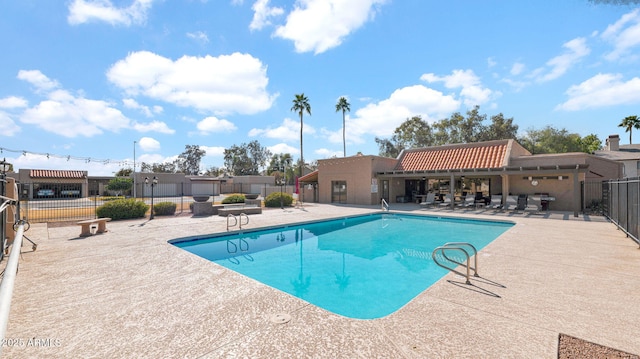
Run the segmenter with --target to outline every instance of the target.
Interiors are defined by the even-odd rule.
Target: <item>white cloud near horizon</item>
[[[213,133],[226,132],[231,132],[236,130],[237,128],[233,123],[225,119],[219,119],[213,116],[209,116],[198,122],[196,126],[200,133],[206,135]]]
[[[300,153],[299,147],[295,147],[287,144],[285,143],[281,143],[271,146],[269,146],[266,148],[274,154],[284,154],[299,155]]]
[[[69,14],[66,21],[71,25],[78,25],[94,21],[108,23],[112,25],[118,25],[129,26],[133,24],[140,25],[146,22],[148,12],[151,7],[153,0],[135,0],[127,7],[119,8],[113,5],[111,1],[107,0],[74,0],[68,5]]]
[[[296,2],[292,11],[288,14],[285,24],[277,27],[273,36],[293,41],[296,52],[303,53],[312,51],[316,54],[322,53],[341,44],[347,36],[361,27],[368,21],[372,20],[380,7],[387,2],[385,0],[306,0]]]
[[[139,146],[143,152],[155,152],[159,151],[161,147],[160,142],[153,138],[149,137],[142,137],[138,142]]]
[[[58,82],[49,78],[38,70],[20,70],[17,77],[35,86],[34,92],[46,98],[30,108],[26,108],[21,114],[17,116],[22,123],[34,125],[46,131],[70,138],[81,136],[86,137],[92,137],[107,132],[117,133],[124,129],[132,129],[142,132],[155,131],[170,134],[174,133],[164,122],[154,121],[150,123],[134,123],[126,116],[112,103],[106,101],[89,99],[61,88]],[[142,107],[138,103],[124,100],[124,105],[136,108]],[[153,110],[161,112],[163,108],[155,106]]]
[[[266,88],[269,80],[266,73],[267,67],[258,59],[248,54],[235,53],[213,57],[208,55],[203,57],[183,56],[175,61],[148,51],[131,52],[125,59],[117,61],[107,72],[108,80],[122,89],[130,96],[140,95],[184,107],[191,107],[198,110],[211,112],[217,115],[224,115],[232,113],[253,114],[269,109],[279,94],[269,94]]]
[[[624,82],[621,74],[598,74],[577,85],[571,86],[566,92],[570,99],[556,107],[555,110],[575,111],[619,105],[640,104],[640,78],[636,77]]]
[[[421,116],[423,120],[432,122],[450,114],[460,108],[460,102],[451,95],[447,95],[423,85],[414,85],[395,90],[388,98],[375,103],[370,103],[355,111],[346,123],[347,135],[353,143],[362,143],[364,135],[368,134],[380,137],[387,137],[393,134],[394,129],[408,119],[414,116]]]
[[[484,104],[501,94],[499,92],[495,92],[483,86],[479,77],[471,70],[463,70],[457,69],[452,71],[451,75],[442,76],[438,76],[432,73],[423,74],[420,78],[422,80],[429,83],[442,82],[447,89],[460,89],[459,96],[463,99],[463,103],[468,107]]]
[[[14,121],[9,114],[0,111],[0,136],[11,137],[15,135],[21,131],[21,129]]]
[[[300,124],[299,120],[294,120],[289,118],[285,118],[280,126],[274,128],[270,127],[262,129],[254,128],[249,131],[248,135],[251,137],[264,137],[274,139],[276,139],[287,142],[292,142],[299,141],[300,131]],[[303,124],[303,135],[312,135],[316,133],[315,128],[306,123]],[[305,121],[304,116],[303,121]]]

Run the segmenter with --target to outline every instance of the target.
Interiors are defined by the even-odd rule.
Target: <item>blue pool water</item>
[[[460,241],[471,243],[479,250],[510,228],[513,223],[395,214],[374,214],[241,233],[229,234],[194,240],[175,240],[171,243],[183,249],[337,314],[357,319],[371,319],[385,316],[397,310],[445,275],[447,271],[435,265],[431,258],[433,249],[447,242]]]

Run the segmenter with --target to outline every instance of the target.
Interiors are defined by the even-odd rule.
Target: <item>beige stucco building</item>
[[[543,195],[550,200],[544,204],[547,210],[572,211],[576,214],[582,210],[584,205],[582,184],[586,181],[599,181],[622,177],[622,165],[615,161],[584,153],[573,153],[533,155],[514,140],[497,140],[477,143],[444,145],[425,148],[404,150],[397,159],[368,155],[318,160],[318,170],[299,179],[310,188],[317,188],[315,200],[322,203],[341,203],[371,205],[380,203],[383,198],[389,203],[419,201],[429,191],[458,197],[468,194],[474,194],[480,199],[500,194],[505,202],[507,195]]]

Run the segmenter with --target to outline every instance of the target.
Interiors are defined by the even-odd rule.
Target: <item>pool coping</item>
[[[370,320],[349,319],[328,312],[186,252],[167,242],[188,232],[203,234],[225,231],[224,217],[174,218],[110,222],[109,233],[78,240],[75,227],[48,228],[35,223],[26,235],[39,244],[36,253],[23,249],[6,338],[37,338],[53,345],[3,347],[5,357],[131,357],[325,357],[556,357],[559,332],[638,355],[640,347],[633,329],[640,320],[640,309],[635,301],[640,287],[640,252],[637,245],[607,221],[582,218],[561,220],[472,211],[431,211],[405,205],[399,211],[486,219],[501,218],[517,223],[479,253],[481,279],[468,286],[459,284],[461,278],[450,273],[395,313],[383,318]],[[252,218],[251,226],[275,226],[289,222],[379,212],[374,206],[338,206],[313,204],[302,209],[268,210]],[[268,319],[283,312],[292,318],[284,324],[275,324]]]

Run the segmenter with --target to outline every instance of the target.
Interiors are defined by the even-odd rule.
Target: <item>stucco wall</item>
[[[324,203],[331,203],[332,190],[331,185],[333,181],[346,181],[347,185],[347,190],[346,203],[368,205],[377,204],[381,195],[382,187],[380,181],[378,181],[378,193],[372,193],[372,181],[375,177],[375,172],[391,170],[395,164],[395,159],[391,159],[375,156],[353,156],[351,157],[331,159],[318,161],[318,168],[319,202]]]

